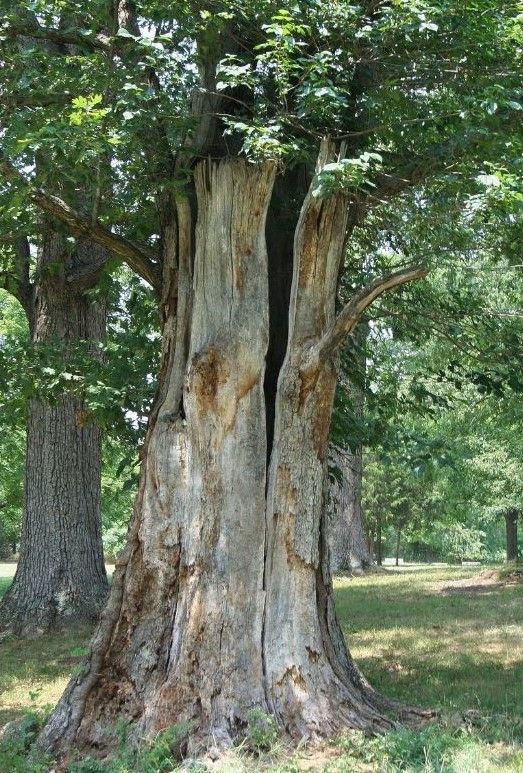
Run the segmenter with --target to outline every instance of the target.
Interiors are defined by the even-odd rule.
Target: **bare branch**
[[[61,199],[39,188],[31,190],[32,199],[43,211],[59,220],[64,224],[76,235],[88,238],[105,248],[114,255],[121,258],[137,273],[156,289],[160,289],[160,270],[154,261],[156,257],[153,251],[143,246],[139,247],[124,237],[116,235],[97,221],[93,222],[71,207]]]
[[[3,28],[3,34],[12,37],[23,37],[37,40],[41,40],[60,45],[72,45],[93,50],[110,51],[112,39],[107,35],[100,33],[93,35],[84,35],[72,30],[61,30],[53,28],[46,28],[22,22],[13,22]]]
[[[145,245],[139,246],[124,237],[115,234],[97,221],[91,221],[58,197],[32,185],[4,156],[0,154],[0,172],[4,174],[7,179],[22,184],[29,190],[31,199],[42,210],[67,226],[74,235],[88,238],[100,245],[116,256],[122,259],[159,293],[161,286],[161,275],[155,252]]]
[[[376,182],[376,188],[367,196],[368,204],[371,206],[382,203],[384,200],[389,199],[414,186],[422,182],[439,168],[437,160],[435,159],[430,160],[425,158],[421,158],[398,166],[393,173],[388,173],[382,172],[379,176]],[[444,168],[440,163],[439,167]]]
[[[403,270],[378,278],[361,288],[344,307],[332,324],[319,341],[312,347],[307,356],[307,362],[305,368],[324,361],[335,353],[347,335],[352,332],[367,308],[379,297],[386,292],[407,283],[424,277],[429,273],[425,267],[419,266]]]

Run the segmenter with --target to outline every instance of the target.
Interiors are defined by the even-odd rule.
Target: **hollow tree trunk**
[[[519,514],[517,510],[512,509],[505,512],[506,536],[506,558],[507,562],[516,561],[518,560],[518,539],[517,535],[518,517]]]
[[[110,597],[91,647],[91,653],[82,675],[74,677],[39,740],[44,747],[75,743],[101,747],[114,744],[116,719],[130,721],[130,739],[152,735],[177,722],[194,721],[198,742],[227,745],[244,732],[250,708],[257,707],[274,715],[283,729],[295,738],[325,736],[348,725],[373,730],[392,727],[382,711],[392,705],[377,696],[365,682],[347,654],[335,619],[322,523],[325,456],[336,373],[331,362],[307,364],[308,345],[333,318],[331,304],[343,248],[347,204],[340,196],[323,203],[307,195],[297,227],[289,321],[289,341],[275,396],[274,442],[267,467],[264,373],[269,334],[269,310],[265,222],[276,170],[272,164],[253,165],[230,160],[200,162],[195,171],[197,211],[191,303],[185,298],[175,317],[168,277],[178,274],[189,285],[191,247],[187,208],[178,203],[178,224],[165,242],[164,353],[159,396],[149,427],[140,487],[127,546],[117,564]]]
[[[71,394],[63,394],[51,403],[37,397],[31,398],[28,405],[24,509],[19,562],[14,580],[0,607],[0,624],[3,629],[18,634],[34,634],[71,622],[91,622],[97,618],[106,600],[108,586],[103,556],[100,503],[101,487],[101,430],[90,420],[84,402]],[[106,316],[105,303],[101,300],[94,301],[85,294],[85,268],[104,261],[97,246],[85,243],[78,248],[76,270],[83,280],[66,282],[63,238],[47,228],[39,261],[39,283],[34,286],[29,317],[33,344],[50,343],[62,345],[65,366],[69,346],[82,340],[94,346],[104,338]]]

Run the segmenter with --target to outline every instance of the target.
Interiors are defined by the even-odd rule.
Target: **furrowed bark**
[[[0,607],[0,626],[2,630],[25,635],[39,633],[72,622],[91,622],[96,619],[106,600],[108,586],[103,557],[100,507],[101,485],[101,431],[93,422],[82,400],[70,394],[62,394],[53,403],[34,396],[28,403],[25,500],[19,562],[14,580]],[[24,307],[29,315],[32,340],[34,344],[51,343],[62,345],[66,363],[68,346],[83,340],[91,345],[96,357],[96,346],[105,336],[106,309],[104,300],[92,301],[85,293],[85,266],[98,264],[102,259],[99,248],[85,243],[79,246],[74,264],[67,271],[64,261],[65,250],[62,237],[47,228],[39,260],[38,283],[27,292]],[[82,282],[68,282],[67,278],[75,275],[76,269],[82,277]]]
[[[364,527],[362,506],[363,450],[361,443],[355,444],[355,437],[343,438],[350,445],[341,449],[331,444],[329,452],[330,461],[338,470],[340,478],[330,481],[326,512],[327,518],[326,534],[329,547],[331,573],[345,569],[358,573],[370,565],[371,560]],[[350,338],[347,366],[347,371],[342,371],[339,385],[345,392],[349,400],[352,412],[357,422],[361,424],[364,413],[366,370],[366,342],[369,332],[368,324],[360,322]]]
[[[362,449],[360,445],[355,451],[330,447],[329,458],[339,471],[342,480],[330,480],[328,488],[328,500],[326,504],[327,531],[329,548],[331,573],[342,570],[348,570],[361,573],[363,569],[369,566],[371,561],[365,536],[361,503],[361,493],[363,466]]]

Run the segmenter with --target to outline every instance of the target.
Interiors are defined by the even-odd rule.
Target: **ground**
[[[440,719],[420,731],[403,731],[370,741],[354,734],[315,750],[286,751],[273,729],[254,717],[250,740],[227,758],[214,761],[209,759],[197,769],[234,773],[263,770],[278,773],[294,773],[305,770],[345,773],[352,771],[443,771],[465,773],[523,770],[523,585],[517,575],[500,576],[496,570],[481,571],[478,567],[454,567],[429,565],[385,570],[358,578],[340,577],[336,579],[336,597],[341,622],[356,661],[375,686],[387,695],[441,710]],[[55,703],[73,670],[79,666],[89,633],[84,629],[31,641],[7,640],[0,643],[0,724]],[[111,773],[153,773],[175,769],[168,746],[160,738],[156,746],[145,750],[139,760],[130,761],[123,737],[121,758],[109,768],[85,762],[73,769],[80,773],[107,771]],[[11,751],[3,760],[0,749],[0,769],[7,772],[32,770]],[[6,567],[0,564],[0,594],[9,586]],[[50,770],[45,764],[37,770]]]

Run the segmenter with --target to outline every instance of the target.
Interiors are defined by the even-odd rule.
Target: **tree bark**
[[[348,570],[359,573],[370,565],[371,561],[363,523],[361,494],[363,469],[363,456],[361,446],[352,451],[331,446],[329,452],[331,462],[335,464],[341,475],[341,481],[331,479],[328,490],[327,515],[327,528],[332,574],[341,570]]]
[[[376,562],[378,566],[382,566],[383,560],[383,555],[382,532],[382,519],[381,514],[378,514],[377,519],[377,526],[375,546],[376,552]]]
[[[507,562],[518,561],[518,520],[519,512],[515,509],[511,509],[506,511],[504,515],[506,527],[506,558]]]
[[[28,403],[24,509],[19,562],[14,580],[0,607],[0,628],[21,635],[37,634],[70,622],[92,622],[97,618],[106,600],[108,586],[103,556],[100,503],[101,491],[101,431],[91,420],[84,401],[66,392],[51,402],[35,396]],[[73,257],[66,256],[64,238],[48,227],[45,232],[37,269],[38,280],[25,302],[33,344],[53,344],[61,346],[65,365],[70,347],[82,341],[87,341],[96,357],[96,346],[105,336],[106,309],[104,300],[91,300],[84,291],[90,284],[89,275],[105,261],[104,251],[90,243],[81,243]]]
[[[198,214],[192,250],[187,208],[181,211],[164,244],[165,277],[190,273],[194,253],[191,302],[177,300],[192,311],[176,316],[174,303],[165,302],[164,354],[158,399],[149,426],[139,491],[127,546],[117,564],[110,595],[82,674],[74,677],[39,739],[43,747],[77,744],[100,748],[116,744],[115,720],[128,720],[130,741],[153,735],[176,722],[194,722],[194,743],[229,745],[245,732],[250,710],[255,707],[274,715],[282,728],[294,738],[324,737],[348,726],[374,731],[394,726],[384,712],[393,706],[373,692],[348,656],[334,612],[322,515],[326,449],[336,377],[333,362],[307,363],[309,348],[332,320],[334,295],[345,235],[348,203],[340,196],[322,202],[307,194],[296,229],[287,350],[276,388],[272,447],[268,450],[264,379],[269,336],[268,263],[264,228],[276,170],[272,163],[255,165],[230,159],[200,162],[195,169],[195,194]],[[176,339],[186,354],[182,380],[171,346]],[[324,146],[321,164],[329,159]],[[166,290],[164,300],[176,297]]]
[[[328,511],[328,539],[331,557],[331,571],[335,572],[344,569],[359,572],[371,565],[371,558],[366,538],[363,520],[362,495],[363,471],[363,448],[361,444],[353,445],[354,438],[344,438],[345,444],[352,443],[350,447],[338,448],[331,447],[332,460],[341,474],[341,481],[332,481]],[[341,373],[341,382],[339,387],[344,389],[350,401],[352,413],[355,419],[362,423],[364,412],[366,372],[366,343],[369,332],[369,324],[361,322],[351,336],[348,365]]]
[[[401,528],[397,528],[396,539],[396,546],[395,561],[395,565],[399,567],[400,540],[401,542]]]

